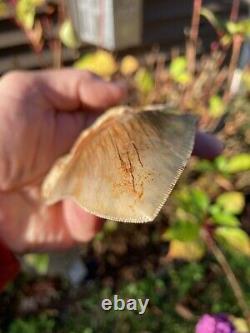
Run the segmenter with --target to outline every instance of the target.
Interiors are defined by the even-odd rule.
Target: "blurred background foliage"
[[[198,21],[201,14],[214,26],[219,39],[212,43],[210,52],[197,57],[198,27],[192,23],[184,54],[175,49],[169,62],[163,52],[153,50],[136,58],[132,53],[119,58],[107,51],[99,49],[80,55],[73,66],[81,70],[89,70],[108,80],[125,80],[130,90],[126,103],[135,106],[162,103],[179,113],[191,112],[198,117],[200,128],[216,134],[225,144],[224,154],[212,161],[192,158],[187,168],[155,223],[146,225],[128,225],[107,221],[104,227],[91,244],[81,247],[81,259],[87,269],[84,279],[75,286],[61,276],[53,277],[49,274],[50,254],[28,254],[23,259],[25,269],[16,282],[1,295],[0,316],[0,331],[12,333],[58,332],[63,333],[122,332],[193,332],[198,317],[205,312],[227,313],[236,325],[238,333],[249,333],[250,313],[250,172],[250,67],[238,68],[240,51],[250,35],[250,19],[238,19],[236,1],[232,1],[232,12],[227,21],[223,21],[206,8],[201,8],[202,1],[194,1],[193,23]],[[21,0],[12,2],[16,12],[15,18],[21,29],[25,31],[35,52],[42,52],[44,32],[36,15],[37,9],[44,4],[45,0]],[[150,304],[143,318],[129,312],[103,312],[100,306],[101,299],[111,297],[115,293],[125,298],[150,298]],[[58,40],[68,48],[79,48],[80,42],[75,34],[71,21],[66,16],[59,25]],[[6,1],[0,0],[0,16],[7,10]],[[56,49],[57,66],[62,65]]]

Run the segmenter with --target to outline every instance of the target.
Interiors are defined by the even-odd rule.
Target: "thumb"
[[[77,137],[83,129],[87,127],[96,119],[97,115],[96,111],[100,112],[116,104],[120,103],[126,94],[126,87],[121,83],[117,83],[105,81],[99,77],[87,71],[82,71],[74,69],[64,69],[58,70],[33,71],[33,80],[38,84],[49,109],[56,111],[55,133],[51,159],[47,164],[51,165],[55,159],[64,154],[70,149]]]
[[[97,111],[101,111],[120,102],[125,93],[125,89],[119,85],[101,80],[91,73],[72,69],[20,72],[13,72],[1,79],[1,94],[0,107],[1,111],[0,132],[0,190],[4,191],[17,189],[31,183],[39,183],[57,158],[68,152],[77,137],[84,128],[89,126],[97,116]]]
[[[100,112],[114,105],[121,101],[122,97],[124,97],[124,89],[121,85],[112,83],[105,82],[102,80],[95,78],[85,81],[84,79],[78,87],[78,92],[80,100],[80,105],[77,111],[71,109],[76,100],[72,100],[67,97],[63,106],[62,103],[62,99],[54,99],[54,105],[56,104],[57,108],[60,107],[60,112],[56,112],[56,117],[54,139],[52,152],[51,161],[48,161],[49,165],[54,162],[55,159],[68,152],[82,130],[90,126],[96,119]],[[70,112],[62,112],[63,111],[72,111]]]
[[[59,111],[73,111],[77,109],[90,109],[103,110],[119,103],[126,96],[126,86],[121,83],[116,83],[105,81],[91,72],[72,69],[63,69],[61,70],[56,70],[34,71],[33,76],[39,85],[44,96],[49,102],[51,106]]]
[[[54,110],[58,111],[56,115],[55,129],[53,147],[53,154],[47,165],[51,165],[55,159],[66,153],[67,153],[82,130],[90,125],[97,118],[98,113],[121,102],[126,94],[126,87],[121,83],[115,83],[106,81],[95,75],[87,71],[81,71],[73,69],[56,70],[35,71],[33,78],[39,86],[44,98]]]

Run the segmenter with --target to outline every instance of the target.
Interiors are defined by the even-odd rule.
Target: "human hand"
[[[68,152],[79,133],[93,122],[100,112],[120,102],[126,92],[121,86],[106,82],[87,72],[70,69],[58,70],[22,72],[12,72],[3,77],[0,81],[0,239],[11,249],[16,252],[38,251],[72,247],[75,243],[89,241],[101,227],[102,223],[98,218],[85,212],[70,200],[66,200],[50,207],[43,205],[40,199],[40,185],[45,175],[58,157]]]
[[[0,79],[0,237],[9,248],[17,252],[35,251],[68,248],[79,242],[85,242],[91,239],[100,228],[102,224],[98,218],[85,212],[70,200],[65,200],[50,207],[44,206],[40,200],[40,185],[44,176],[57,158],[67,152],[83,128],[88,127],[97,116],[99,112],[119,102],[124,96],[124,89],[114,84],[105,82],[89,73],[70,69],[63,70],[22,72],[11,73]],[[221,147],[216,139],[209,135],[198,132],[196,136],[194,154],[211,159],[220,153]]]

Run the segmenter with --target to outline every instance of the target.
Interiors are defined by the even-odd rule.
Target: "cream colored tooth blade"
[[[48,203],[54,203],[64,198],[71,197],[84,209],[98,216],[114,220],[128,222],[146,222],[154,220],[166,200],[190,157],[194,142],[195,128],[195,120],[192,116],[170,114],[163,111],[144,111],[135,113],[130,109],[124,109],[119,108],[117,112],[113,110],[103,116],[89,129],[83,132],[73,148],[71,153],[57,162],[45,180],[43,187],[43,194]]]

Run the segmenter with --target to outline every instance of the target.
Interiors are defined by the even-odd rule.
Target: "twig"
[[[202,0],[194,0],[193,11],[192,21],[190,35],[190,39],[188,43],[188,50],[189,70],[193,73],[195,72],[196,64],[197,43],[198,39],[199,29],[200,19],[200,15],[202,4]]]
[[[53,41],[53,46],[51,47],[53,59],[53,68],[60,69],[62,65],[62,47],[61,43],[59,39],[57,39]]]
[[[227,260],[224,254],[223,253],[209,234],[207,233],[204,238],[208,247],[211,251],[224,272],[227,279],[231,287],[239,306],[241,309],[246,321],[249,330],[250,332],[250,311],[248,306],[245,300],[243,292],[238,281]]]
[[[56,68],[60,68],[62,67],[63,55],[63,49],[61,41],[58,35],[53,44],[52,50],[53,56],[53,67]],[[61,26],[65,18],[65,4],[64,0],[60,0],[58,3],[58,8],[57,6],[58,14],[58,25]]]
[[[235,70],[237,67],[240,55],[241,48],[243,40],[243,38],[241,35],[237,34],[233,36],[233,43],[232,50],[232,54],[229,66],[228,73],[227,88],[225,92],[223,97],[224,99],[227,103],[231,96],[231,87],[234,74]]]
[[[240,1],[241,0],[233,0],[230,16],[230,20],[235,22],[236,21],[237,21],[239,15]]]
[[[224,94],[224,101],[228,102],[231,96],[231,90],[232,82],[235,70],[237,66],[240,55],[241,48],[243,40],[242,36],[238,34],[233,36],[232,54],[228,73],[228,80],[227,89]],[[239,14],[240,4],[240,0],[233,0],[230,16],[230,20],[236,22],[238,18]]]

